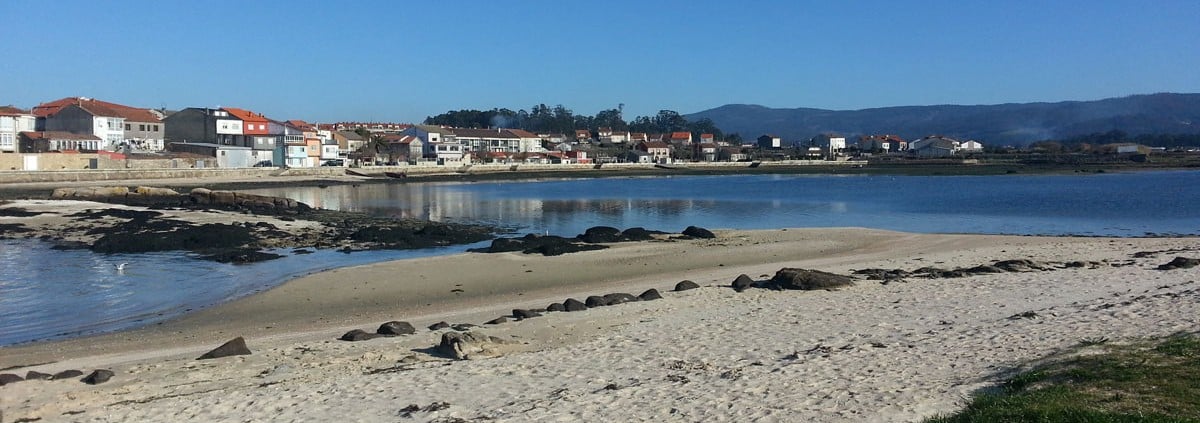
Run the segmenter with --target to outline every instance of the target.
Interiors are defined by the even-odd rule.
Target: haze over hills
[[[746,141],[767,133],[782,136],[787,143],[808,138],[824,132],[834,132],[848,137],[866,134],[896,134],[908,140],[936,134],[962,139],[975,139],[990,145],[1022,145],[1041,140],[1066,138],[1093,133],[1121,130],[1132,136],[1149,133],[1170,134],[1200,134],[1200,94],[1157,93],[1091,101],[1068,101],[1052,103],[1022,103],[1018,104],[907,106],[838,111],[809,108],[779,109],[755,105],[731,104],[687,115],[689,122],[708,117],[725,133],[739,133]]]

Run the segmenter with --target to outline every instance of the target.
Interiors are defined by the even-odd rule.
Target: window
[[[157,132],[158,130],[159,132],[159,125],[153,125],[153,131]]]
[[[131,130],[131,124],[125,124],[125,130]]]
[[[140,124],[139,127],[139,131],[146,131],[146,125],[142,124]],[[129,125],[127,123],[127,131]]]

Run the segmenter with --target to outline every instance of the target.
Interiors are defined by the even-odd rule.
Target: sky
[[[302,119],[317,123],[343,121],[417,122],[448,110],[505,108],[530,110],[535,104],[561,105],[588,116],[623,104],[626,120],[666,109],[688,114],[728,104],[754,104],[778,108],[807,107],[840,110],[909,105],[1022,103],[1096,99],[1160,92],[1200,92],[1200,1],[1037,0],[849,1],[567,1],[182,1],[0,0],[8,25],[3,44],[9,55],[0,64],[0,103],[26,108],[62,97],[85,96],[137,107],[169,108],[233,106],[253,110],[276,119]]]

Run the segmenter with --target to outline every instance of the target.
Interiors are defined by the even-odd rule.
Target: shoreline
[[[488,417],[503,421],[567,416],[610,419],[801,418],[846,421],[910,420],[955,409],[964,395],[988,385],[996,365],[1015,365],[1068,346],[1083,336],[1131,337],[1198,328],[1195,272],[1152,270],[1176,254],[1196,256],[1198,244],[1189,238],[1092,238],[914,234],[855,228],[718,231],[718,239],[618,244],[609,249],[554,257],[471,253],[371,264],[311,274],[258,294],[148,328],[65,341],[0,348],[0,367],[9,371],[111,368],[118,374],[111,383],[94,387],[68,381],[27,381],[0,387],[6,417],[54,417],[66,412],[101,412],[113,420],[160,420],[167,416],[238,420],[264,418],[278,406],[298,402],[276,417],[302,420],[383,418],[409,403],[449,402],[451,408],[436,416]],[[971,266],[1018,257],[1050,261],[1103,260],[1115,267],[981,275],[955,279],[914,279],[885,285],[865,279],[843,290],[814,292],[754,290],[736,294],[727,285],[739,273],[759,279],[787,266],[843,273],[868,267],[899,268]],[[516,343],[500,358],[454,362],[425,353],[440,334],[423,328],[437,321],[480,323],[516,308],[540,307],[554,300],[613,292],[637,292],[656,287],[666,298],[477,328]],[[415,335],[358,342],[333,340],[348,328],[368,329],[388,320],[407,320],[419,329]],[[244,336],[254,355],[197,362],[194,357],[235,336]],[[682,278],[696,281],[702,289],[676,293],[667,291]],[[404,405],[366,399],[384,385],[387,398],[400,394]],[[1009,317],[1028,311],[1042,317],[1014,320]],[[331,382],[341,394],[318,393]],[[499,392],[522,392],[519,402]],[[1160,252],[1134,260],[1136,251]],[[371,373],[398,365],[405,370]],[[248,397],[250,404],[222,399]],[[715,394],[714,403],[697,400]]]

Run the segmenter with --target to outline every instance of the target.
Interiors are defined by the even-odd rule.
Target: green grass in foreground
[[[1102,353],[1053,360],[1029,371],[1016,375],[995,392],[979,395],[963,410],[956,414],[927,420],[931,423],[979,422],[1200,422],[1200,336],[1191,334],[1173,336],[1144,344],[1123,346],[1099,345],[1094,341],[1086,341],[1081,345],[1104,349]]]

